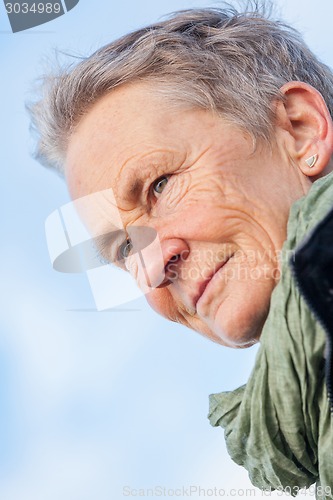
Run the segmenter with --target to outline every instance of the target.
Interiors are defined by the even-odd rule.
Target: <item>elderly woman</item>
[[[247,384],[233,392],[211,395],[210,422],[224,428],[229,453],[235,461],[248,469],[253,485],[263,489],[283,489],[296,496],[300,488],[317,483],[317,498],[333,498],[333,438],[331,414],[324,374],[326,333],[303,299],[292,277],[289,262],[290,254],[328,213],[333,203],[332,153],[333,149],[333,76],[329,69],[315,58],[295,31],[281,22],[272,21],[259,11],[240,13],[230,8],[181,11],[165,21],[134,32],[102,48],[73,67],[45,79],[42,98],[31,107],[33,122],[39,133],[38,156],[43,163],[63,172],[73,200],[112,189],[115,202],[103,211],[111,225],[118,216],[126,232],[125,237],[105,240],[101,251],[106,258],[132,273],[139,282],[146,276],[148,303],[165,318],[181,323],[225,346],[243,348],[260,341],[261,345],[252,374]],[[134,227],[151,228],[158,236],[160,250],[152,251],[153,245],[146,246],[146,259],[139,258],[130,235]],[[306,265],[295,258],[296,273]],[[100,223],[97,217],[87,223],[90,228]]]

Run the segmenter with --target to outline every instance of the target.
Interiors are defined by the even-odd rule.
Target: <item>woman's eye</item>
[[[133,247],[133,246],[130,240],[128,239],[126,240],[125,240],[119,248],[119,253],[120,259],[126,259],[129,255]]]
[[[161,194],[165,187],[168,182],[169,178],[168,176],[164,176],[159,178],[153,183],[152,187],[155,194]]]

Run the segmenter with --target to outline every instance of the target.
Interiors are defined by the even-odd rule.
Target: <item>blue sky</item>
[[[1,244],[0,393],[0,498],[4,500],[106,500],[123,498],[123,487],[150,488],[159,485],[169,488],[196,485],[206,488],[251,488],[246,472],[231,462],[226,453],[222,430],[211,428],[207,419],[209,393],[235,388],[246,381],[254,361],[256,348],[240,351],[223,348],[178,325],[171,325],[148,309],[143,297],[112,311],[96,312],[87,276],[56,273],[50,265],[43,226],[49,214],[69,200],[64,182],[52,172],[44,169],[30,157],[29,122],[24,107],[34,80],[42,71],[54,47],[79,55],[86,55],[101,45],[133,29],[157,20],[163,15],[182,8],[217,5],[212,2],[183,0],[155,1],[149,0],[116,2],[81,0],[75,9],[50,23],[22,33],[12,34],[2,2],[0,6],[1,100],[1,141],[0,162],[3,174],[1,186]],[[275,2],[283,17],[303,32],[309,45],[322,60],[333,67],[332,36],[333,3],[329,0],[281,0]]]

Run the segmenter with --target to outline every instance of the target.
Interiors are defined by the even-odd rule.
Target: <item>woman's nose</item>
[[[152,265],[151,272],[153,279],[159,281],[159,285],[155,285],[155,288],[165,286],[178,280],[181,276],[181,272],[183,267],[183,263],[187,258],[189,254],[189,248],[184,240],[173,238],[174,239],[166,240],[161,243],[162,260],[161,261],[162,269],[158,269],[158,262]]]
[[[189,248],[185,241],[179,238],[166,238],[161,240],[157,232],[153,241],[148,245],[143,247],[140,252],[135,252],[137,271],[137,280],[141,287],[143,283],[151,289],[165,286],[175,281],[180,277],[182,262],[187,259],[189,252]],[[134,241],[133,248],[136,246]]]

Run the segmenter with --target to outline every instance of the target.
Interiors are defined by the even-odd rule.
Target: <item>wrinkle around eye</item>
[[[166,202],[168,205],[168,209],[174,209],[182,200],[187,193],[189,189],[191,182],[191,176],[190,172],[184,172],[184,173],[173,176],[173,182],[166,194]]]

